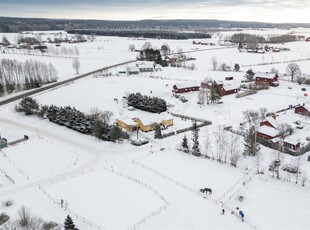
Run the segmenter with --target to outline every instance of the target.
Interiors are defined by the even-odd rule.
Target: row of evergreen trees
[[[20,62],[16,60],[12,60],[3,58],[0,62],[0,96],[5,94],[9,94],[15,91],[19,91],[24,90],[35,88],[42,86],[43,84],[47,84],[52,82],[56,82],[58,78],[58,74],[56,69],[51,63],[47,64],[46,63],[34,60],[27,60],[24,62]]]
[[[199,144],[199,129],[196,122],[193,123],[192,132],[192,139],[193,145],[192,143],[192,147],[190,150],[188,140],[186,135],[185,134],[182,140],[181,147],[182,151],[186,153],[190,153],[194,155],[195,156],[200,157],[201,155]]]
[[[109,122],[109,117],[103,115],[107,114],[107,111],[93,115],[87,115],[81,111],[77,110],[73,107],[68,106],[64,107],[59,107],[52,105],[49,106],[45,105],[40,105],[36,100],[29,97],[25,97],[27,98],[22,99],[19,104],[14,107],[17,112],[23,112],[27,115],[36,115],[42,118],[48,118],[52,122],[57,124],[79,132],[85,134],[92,135],[102,140],[115,142],[122,139],[128,139],[129,137],[128,133],[125,132],[118,126],[116,124],[112,125]],[[113,114],[109,112],[110,116]]]
[[[131,93],[127,98],[127,103],[128,105],[141,110],[150,112],[155,113],[159,113],[167,111],[167,108],[166,101],[162,99],[155,97],[151,97],[144,95],[144,96],[139,93]]]

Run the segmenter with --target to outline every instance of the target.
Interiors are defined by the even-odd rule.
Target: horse
[[[212,189],[210,188],[203,188],[205,189],[200,189],[200,192],[208,194],[208,193],[211,194],[212,194]]]

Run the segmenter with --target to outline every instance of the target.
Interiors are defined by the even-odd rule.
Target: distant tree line
[[[150,112],[155,113],[159,113],[167,111],[167,108],[166,101],[162,99],[155,97],[151,97],[144,95],[139,94],[141,93],[132,93],[127,97],[127,101],[128,105],[141,110]]]
[[[5,94],[9,94],[15,91],[28,90],[28,89],[37,88],[43,85],[43,84],[47,84],[52,82],[56,82],[58,78],[58,74],[56,69],[51,63],[47,64],[46,63],[34,60],[27,60],[24,62],[20,62],[16,60],[4,59],[0,59],[0,96]]]
[[[239,46],[244,43],[248,45],[248,48],[256,48],[258,44],[267,43],[284,43],[288,42],[297,41],[299,38],[295,35],[287,34],[276,36],[271,36],[267,38],[261,36],[250,34],[243,33],[240,33],[232,35],[231,39],[230,39],[232,43],[236,43],[240,45]]]
[[[112,126],[110,123],[110,118],[113,112],[107,111],[100,111],[96,109],[92,110],[90,115],[84,113],[78,110],[73,107],[68,106],[62,107],[58,107],[54,105],[46,106],[48,105],[41,105],[35,100],[30,97],[26,97],[20,101],[19,104],[15,106],[15,111],[24,113],[27,115],[36,115],[41,118],[47,118],[51,122],[60,125],[87,135],[92,135],[99,139],[106,141],[115,141],[123,139],[128,139],[129,137],[128,133],[124,132],[121,128],[114,124]]]
[[[71,30],[67,30],[67,32],[71,34],[78,33],[87,35],[92,34],[98,35],[101,36],[109,36],[130,37],[138,37],[151,38],[172,39],[182,39],[207,38],[211,38],[211,34],[201,33],[196,33],[194,32],[190,33],[175,31],[171,31],[151,30],[147,29],[143,30],[120,30],[116,29],[116,30],[112,29],[106,30],[100,30],[80,29],[75,29]]]
[[[209,20],[211,19],[199,20],[186,20],[182,19],[178,20],[150,20],[128,21],[118,21],[96,20],[83,20],[53,19],[31,18],[0,17],[0,32],[10,32],[33,31],[62,30],[82,29],[119,30],[136,30],[140,29],[176,31],[183,30],[204,31],[213,28],[229,29],[232,28],[287,28],[306,27],[310,27],[310,23],[285,23],[281,24],[273,23],[249,22],[233,21]]]

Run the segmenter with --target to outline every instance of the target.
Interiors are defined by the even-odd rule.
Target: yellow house
[[[126,129],[127,131],[131,132],[135,130],[139,127],[139,125],[134,119],[130,118],[118,118],[120,119],[116,119],[116,124],[122,128]]]
[[[163,114],[157,114],[153,116],[147,116],[138,118],[122,118],[116,119],[116,124],[130,132],[136,130],[137,130],[138,127],[141,131],[147,132],[155,130],[155,127],[158,123],[161,127],[166,128],[173,125],[173,117],[171,114],[165,113],[161,113]]]
[[[161,116],[161,120],[159,124],[165,128],[166,128],[173,125],[173,119],[174,119],[172,115],[170,114],[164,114]]]
[[[156,123],[157,124],[159,124],[155,121],[147,118],[135,118],[134,121],[138,123],[140,130],[145,131],[143,132],[147,132],[155,130]]]

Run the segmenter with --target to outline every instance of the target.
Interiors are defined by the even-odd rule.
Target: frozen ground
[[[309,196],[309,181],[304,188],[300,186],[302,178],[310,176],[310,164],[307,160],[309,152],[300,157],[302,173],[299,179],[299,185],[294,185],[295,175],[281,171],[280,177],[291,182],[276,181],[268,170],[269,163],[277,158],[278,152],[261,146],[263,157],[260,170],[264,171],[265,175],[255,175],[256,167],[256,159],[249,157],[240,159],[237,168],[208,159],[196,157],[179,152],[176,148],[180,145],[183,134],[160,140],[154,139],[152,132],[139,134],[150,140],[150,144],[139,147],[132,146],[127,141],[117,144],[99,141],[90,136],[83,135],[35,117],[28,117],[14,112],[15,103],[0,107],[0,135],[10,140],[22,138],[24,134],[30,136],[28,141],[1,150],[0,155],[1,167],[16,183],[8,183],[8,179],[2,173],[0,179],[6,185],[0,188],[1,202],[11,198],[15,204],[9,208],[1,207],[1,212],[6,212],[13,217],[21,205],[27,206],[33,213],[46,219],[62,223],[70,209],[80,216],[72,214],[75,222],[82,229],[97,229],[84,222],[83,218],[108,229],[127,229],[133,226],[143,229],[249,229],[306,229],[310,224],[307,212]],[[271,60],[280,61],[298,58],[307,58],[310,52],[309,43],[297,42],[283,45],[292,51],[264,55],[241,53],[235,48],[203,51],[189,54],[198,59],[194,62],[197,68],[193,71],[169,67],[157,72],[135,76],[105,77],[90,77],[51,91],[34,96],[41,104],[64,106],[69,105],[87,113],[93,107],[114,112],[112,120],[121,117],[158,116],[140,111],[129,111],[121,99],[131,93],[140,92],[147,95],[161,97],[174,106],[169,111],[213,121],[211,125],[200,130],[201,151],[205,152],[205,140],[208,135],[211,141],[213,155],[217,152],[215,136],[217,125],[232,125],[234,129],[241,130],[239,125],[243,120],[243,110],[266,107],[270,113],[297,104],[310,104],[309,97],[305,97],[300,86],[293,82],[279,81],[281,86],[258,92],[257,94],[238,99],[233,95],[223,97],[220,104],[198,105],[197,92],[192,92],[185,95],[189,102],[183,103],[172,96],[172,87],[175,83],[188,82],[199,84],[207,77],[223,81],[226,76],[234,76],[235,81],[240,82],[243,78],[244,72],[233,72],[211,71],[211,57],[216,56],[219,62],[225,62],[230,65],[237,63],[247,65]],[[146,40],[130,40],[126,38],[98,37],[96,42],[79,44],[81,64],[84,72],[135,58],[136,54],[128,51],[129,44],[134,44],[138,49]],[[58,70],[62,80],[74,75],[71,58],[61,58],[33,56],[33,58],[52,62]],[[196,48],[202,49],[207,47],[192,45],[192,41],[150,40],[153,45],[159,47],[166,42],[174,50],[181,48],[186,52]],[[309,129],[309,121],[289,111],[280,118],[292,123],[296,119],[303,121],[305,128],[295,133],[305,138]],[[229,209],[235,210],[236,205],[244,210],[247,222],[242,223],[237,217],[229,213]],[[253,67],[254,71],[268,71],[273,67],[283,72],[287,64]],[[174,126],[170,130],[188,127],[192,122],[176,118]],[[198,190],[205,187],[211,187],[214,193],[205,199]],[[15,58],[19,60],[30,58],[26,55],[1,54],[0,58]],[[296,164],[296,158],[285,155],[280,159],[287,164]],[[304,73],[310,72],[309,61],[298,63]],[[286,31],[248,31],[252,33],[280,34]],[[60,198],[68,201],[68,211],[61,208],[59,202]],[[221,216],[221,201],[225,201],[226,214]],[[238,142],[239,152],[244,148],[240,138]],[[50,194],[51,198],[39,189],[39,185]],[[310,34],[300,29],[297,34]],[[241,194],[244,198],[241,204],[238,198]],[[218,36],[211,39],[218,44]],[[187,136],[191,143],[191,133],[187,132]],[[310,88],[306,85],[308,96]],[[16,35],[8,35],[11,39]],[[240,69],[246,71],[249,67]]]

